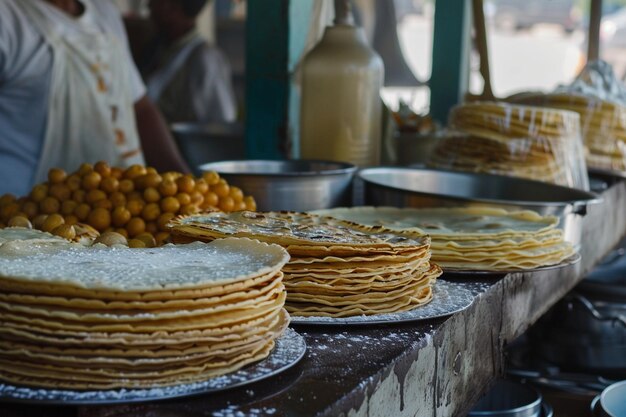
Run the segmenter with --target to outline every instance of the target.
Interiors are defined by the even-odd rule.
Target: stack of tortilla
[[[343,317],[407,311],[432,300],[432,285],[442,272],[437,265],[430,263],[430,239],[417,231],[394,231],[381,227],[370,227],[306,213],[276,212],[260,213],[248,212],[226,213],[216,212],[176,218],[170,225],[175,241],[198,240],[208,241],[228,236],[247,237],[281,245],[290,253],[291,259],[283,269],[287,296],[286,308],[291,314],[301,316]]]
[[[435,150],[429,165],[436,168],[450,169],[512,176],[543,181],[570,187],[587,188],[588,184],[578,115],[574,112],[534,107],[489,102],[464,104],[453,109],[450,116],[450,127],[455,131],[442,140]]]
[[[547,95],[535,94],[526,94],[516,99],[517,102],[532,103],[539,103],[543,106],[573,111],[579,114],[583,139],[586,149],[586,160],[588,166],[596,168],[626,171],[626,107],[614,102],[580,94],[573,94],[556,93]]]
[[[492,208],[442,208],[424,209],[381,207],[357,207],[355,208],[342,208],[318,211],[321,214],[369,225],[380,225],[397,230],[413,230],[431,235],[432,260],[446,270],[471,270],[496,271],[532,269],[559,264],[576,253],[573,246],[564,240],[562,230],[558,229],[558,218],[551,216],[543,216],[531,211],[523,211],[509,212],[505,210]]]
[[[286,295],[281,270],[289,255],[280,247],[246,239],[225,239],[208,244],[170,245],[154,249],[87,248],[73,244],[61,245],[40,244],[19,240],[0,244],[0,380],[25,386],[73,389],[149,388],[201,381],[236,370],[249,363],[265,358],[289,322],[288,314],[283,308]],[[39,250],[24,250],[35,245]]]

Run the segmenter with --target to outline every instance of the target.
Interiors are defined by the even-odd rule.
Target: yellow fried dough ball
[[[112,167],[104,161],[93,164],[84,163],[74,172],[67,172],[58,168],[52,168],[48,173],[47,182],[35,185],[26,197],[17,198],[9,194],[0,196],[0,223],[5,225],[15,218],[11,224],[23,224],[27,221],[35,228],[52,232],[58,228],[58,233],[66,237],[71,236],[72,231],[81,236],[81,224],[91,228],[94,236],[97,229],[100,233],[115,232],[123,237],[141,241],[138,236],[144,234],[144,246],[160,245],[169,240],[168,223],[177,216],[194,214],[204,210],[216,210],[231,211],[256,209],[254,198],[245,195],[239,187],[232,186],[216,172],[205,172],[201,177],[175,172],[158,173],[156,169],[136,164],[127,168]],[[147,235],[154,239],[154,245]]]
[[[63,224],[50,231],[55,235],[64,238],[68,240],[72,240],[75,239],[76,235],[76,231],[73,225]]]
[[[66,180],[67,176],[66,172],[62,169],[58,168],[53,168],[49,170],[48,175],[48,180],[50,184],[58,184],[62,183]]]
[[[125,227],[127,231],[129,237],[134,237],[144,232],[146,226],[145,222],[142,218],[138,217],[133,217],[126,225]]]
[[[95,172],[97,172],[103,178],[109,177],[111,176],[111,172],[112,170],[108,163],[104,161],[100,161],[95,164],[93,168]]]
[[[108,209],[102,208],[96,208],[90,212],[87,218],[87,223],[99,231],[103,231],[107,229],[111,224],[111,215]]]
[[[10,227],[21,227],[25,228],[32,229],[32,225],[28,218],[27,218],[23,216],[14,216],[8,221],[7,226]]]
[[[47,214],[51,214],[58,213],[60,210],[61,206],[59,200],[53,197],[48,197],[44,198],[40,203],[39,208],[42,213]]]
[[[180,210],[181,205],[178,199],[170,196],[163,199],[160,203],[160,207],[162,212],[165,213],[176,213]]]
[[[208,172],[204,172],[202,177],[206,182],[210,186],[218,184],[220,177],[218,173],[214,171],[206,171]]]
[[[127,224],[130,220],[132,216],[130,212],[126,207],[121,206],[115,208],[112,213],[112,222],[117,228],[122,227]]]
[[[130,239],[128,242],[129,249],[130,248],[144,248],[146,247],[145,243],[141,240],[137,239]]]
[[[106,246],[121,245],[127,246],[128,244],[127,238],[123,235],[117,232],[110,231],[103,233],[94,240],[94,244],[99,243],[106,245]]]
[[[41,226],[41,230],[47,232],[51,232],[61,225],[65,224],[65,220],[60,214],[51,214],[46,217]]]
[[[108,176],[103,178],[100,184],[100,189],[105,192],[109,194],[111,194],[119,190],[119,180],[111,176]]]
[[[30,195],[30,199],[35,202],[38,203],[42,202],[48,195],[48,186],[45,184],[37,184],[39,185],[35,185],[31,191]]]
[[[145,247],[151,248],[156,246],[156,242],[155,238],[152,233],[147,232],[143,232],[136,236],[134,239],[140,240],[145,243]]]
[[[40,214],[33,218],[32,222],[33,228],[40,230],[42,230],[43,225],[48,216],[49,215],[44,214]]]

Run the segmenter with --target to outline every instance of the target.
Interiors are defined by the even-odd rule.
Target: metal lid
[[[551,206],[561,206],[566,204],[583,205],[599,203],[603,200],[596,194],[584,191],[537,181],[498,175],[418,168],[382,167],[362,169],[357,175],[367,183],[393,190],[430,196],[444,196],[449,199],[496,204],[508,203],[522,205]]]
[[[202,171],[215,171],[221,174],[233,175],[287,177],[315,176],[326,175],[338,175],[353,174],[356,170],[356,166],[352,164],[344,162],[313,160],[239,160],[235,161],[223,161],[204,164],[198,168]]]

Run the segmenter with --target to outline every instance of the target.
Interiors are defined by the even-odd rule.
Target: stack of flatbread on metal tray
[[[288,253],[281,247],[247,239],[223,239],[208,244],[199,242],[187,245],[167,245],[161,248],[141,249],[98,247],[87,248],[69,243],[61,244],[58,239],[46,234],[25,240],[2,239],[6,229],[0,232],[0,380],[26,386],[73,389],[146,388],[196,382],[233,371],[269,355],[276,339],[288,325],[289,317],[283,308],[286,296],[281,269],[288,259]]]
[[[216,212],[179,217],[170,223],[175,241],[198,240],[208,241],[228,236],[247,237],[283,246],[292,257],[283,269],[287,296],[286,308],[293,315],[306,316],[342,317],[407,311],[432,300],[432,285],[441,272],[438,266],[430,262],[430,239],[421,233],[413,231],[395,231],[380,227],[369,227],[349,222],[304,213],[282,212],[257,213],[244,211],[233,213]]]
[[[413,230],[430,235],[432,240],[431,247],[433,260],[445,270],[478,270],[493,271],[533,269],[558,264],[575,254],[572,244],[564,240],[562,230],[558,229],[558,218],[551,216],[543,216],[531,211],[523,211],[509,212],[505,210],[492,208],[443,208],[425,209],[381,207],[358,207],[322,210],[317,213],[369,225],[381,225],[391,229],[406,231]]]
[[[573,111],[579,114],[582,132],[583,141],[586,148],[586,160],[588,166],[596,168],[626,171],[626,107],[614,102],[580,94],[573,94],[556,93],[552,94],[522,94],[514,100],[521,103],[542,105],[548,107]]]
[[[586,189],[588,184],[578,115],[573,112],[537,107],[488,102],[464,104],[453,109],[450,115],[450,127],[452,131],[441,140],[428,163],[430,167],[513,176],[548,182],[560,185]]]

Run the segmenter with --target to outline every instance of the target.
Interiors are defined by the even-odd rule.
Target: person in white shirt
[[[226,58],[218,48],[208,43],[196,30],[196,20],[208,0],[150,0],[149,7],[158,35],[140,63],[140,69],[146,80],[148,95],[157,105],[169,123],[182,122],[216,123],[233,122],[237,116],[237,106],[231,78],[231,70]]]
[[[118,11],[111,0],[0,0],[0,193],[27,194],[33,184],[44,181],[50,167],[60,167],[70,171],[77,169],[81,163],[104,160],[115,166],[125,167],[135,163],[148,163],[160,170],[188,170],[159,112],[147,97],[145,88],[131,58],[123,25]]]

